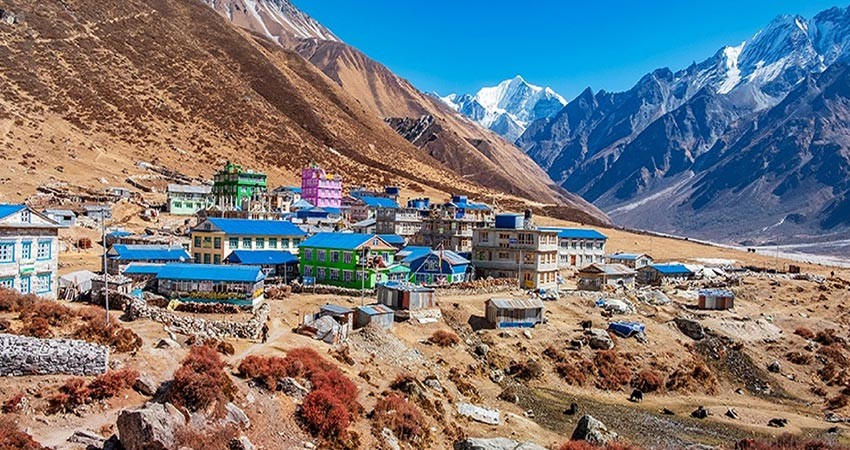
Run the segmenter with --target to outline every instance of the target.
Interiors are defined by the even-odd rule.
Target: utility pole
[[[103,258],[103,266],[104,288],[104,295],[106,314],[106,324],[108,327],[110,319],[109,312],[109,295],[108,280],[107,257],[107,248],[105,228],[105,222],[106,218],[102,209],[100,218],[101,222],[102,234]]]
[[[361,306],[365,305],[364,304],[365,296],[365,272],[366,266],[367,250],[365,247],[361,256]]]

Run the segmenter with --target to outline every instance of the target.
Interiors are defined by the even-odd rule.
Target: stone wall
[[[7,334],[0,334],[0,376],[46,375],[53,374],[88,375],[97,375],[106,372],[108,366],[109,352],[109,347],[88,343],[84,341],[65,339],[43,339]]]
[[[209,320],[185,314],[176,314],[164,308],[148,305],[145,300],[132,297],[124,297],[125,313],[128,320],[146,319],[166,325],[171,331],[186,335],[207,338],[223,338],[230,337],[248,339],[259,339],[263,323],[267,320],[270,308],[265,303],[254,310],[251,318],[244,322],[223,320]]]
[[[354,297],[361,297],[361,290],[327,285],[304,286],[297,283],[292,283],[292,293],[311,293],[326,295],[336,295]],[[376,294],[374,289],[368,289],[362,294],[368,297],[375,297]]]

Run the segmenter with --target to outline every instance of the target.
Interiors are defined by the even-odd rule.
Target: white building
[[[580,269],[591,264],[600,264],[605,262],[605,245],[608,238],[598,231],[593,229],[573,228],[544,228],[547,230],[558,231],[558,263],[559,269]]]
[[[14,289],[24,294],[35,294],[41,297],[52,299],[56,299],[59,244],[58,235],[59,225],[45,216],[24,205],[16,205],[0,204],[0,287]]]

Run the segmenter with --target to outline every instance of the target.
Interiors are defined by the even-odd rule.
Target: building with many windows
[[[556,231],[535,228],[531,220],[531,215],[528,211],[525,216],[513,214],[501,214],[496,216],[494,228],[478,228],[474,230],[472,259],[478,278],[512,278],[521,280],[520,287],[528,289],[548,289],[557,287],[558,275],[558,237]]]
[[[467,255],[472,251],[473,229],[490,227],[493,223],[493,210],[485,204],[469,202],[467,196],[453,196],[451,201],[443,204],[432,206],[427,216],[423,217],[421,229],[415,236],[414,241],[415,245],[454,251],[463,255]]]
[[[185,302],[206,303],[223,303],[246,307],[257,307],[264,299],[264,285],[265,275],[259,266],[238,266],[234,265],[220,266],[213,266],[194,264],[167,264],[158,269],[156,275],[157,292],[167,298],[177,299]]]
[[[418,209],[409,207],[407,208],[381,208],[376,211],[375,219],[375,229],[377,234],[393,234],[401,236],[405,238],[406,243],[412,242],[416,234],[422,229],[423,223],[421,211]]]
[[[591,264],[600,264],[605,262],[605,245],[608,238],[598,231],[593,229],[575,228],[550,228],[546,227],[541,229],[557,231],[558,235],[558,249],[559,259],[558,261],[560,269],[579,269]]]
[[[214,198],[212,194],[212,187],[204,185],[189,185],[169,184],[167,188],[167,203],[168,213],[175,215],[193,215],[200,210],[208,209],[214,205]]]
[[[316,207],[324,208],[328,207],[335,208],[341,208],[342,190],[342,180],[340,176],[327,173],[321,168],[316,165],[302,169],[301,190],[301,198]]]
[[[361,288],[372,289],[379,283],[389,281],[400,276],[403,281],[407,276],[408,270],[399,271],[395,261],[396,248],[386,242],[376,235],[349,233],[317,233],[300,244],[299,249],[299,265],[302,278],[312,280],[316,283],[357,289]]]
[[[214,183],[212,189],[215,206],[223,210],[249,210],[251,201],[262,202],[262,194],[267,191],[267,178],[266,174],[250,170],[244,171],[240,165],[233,164],[228,161],[223,170],[214,175]]]
[[[307,234],[291,222],[279,220],[262,220],[207,218],[190,231],[190,253],[196,263],[207,264],[222,264],[226,257],[234,250],[276,250],[285,251],[296,254],[300,242]]]
[[[17,290],[23,294],[32,294],[51,299],[56,299],[59,244],[58,237],[59,225],[45,216],[32,210],[25,205],[15,205],[1,204],[0,209],[0,287]]]

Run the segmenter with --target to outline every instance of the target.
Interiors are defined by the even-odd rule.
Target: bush
[[[628,384],[632,378],[630,370],[620,360],[615,350],[603,350],[597,352],[594,357],[594,361],[598,376],[596,382],[598,388],[607,390],[616,389]]]
[[[132,352],[141,348],[143,342],[140,336],[131,330],[120,326],[116,323],[105,324],[102,317],[97,317],[82,324],[73,333],[73,338],[108,346],[118,353]]]
[[[24,295],[15,290],[0,288],[0,312],[19,312],[31,308],[34,304],[45,301],[32,294]]]
[[[361,411],[362,407],[357,401],[357,386],[350,380],[338,369],[334,369],[317,373],[311,378],[314,390],[324,390],[331,393],[353,414],[357,414]]]
[[[840,366],[845,366],[848,364],[848,360],[839,344],[830,344],[821,347],[818,349],[818,353],[826,358],[827,362],[836,364]]]
[[[793,351],[786,354],[786,359],[790,362],[797,365],[807,365],[811,363],[812,358],[810,354],[797,351]]]
[[[53,331],[51,329],[49,322],[45,319],[41,317],[34,317],[26,319],[19,333],[24,336],[28,336],[43,339],[48,339],[54,337]]]
[[[443,330],[439,330],[434,332],[430,338],[430,342],[441,347],[449,347],[457,345],[460,341],[457,335],[451,332]]]
[[[516,378],[522,380],[526,381],[538,378],[543,375],[543,369],[539,362],[529,358],[526,362],[513,362],[510,366],[508,372]]]
[[[717,384],[717,380],[707,366],[702,361],[693,361],[688,365],[677,369],[668,375],[665,384],[666,389],[672,392],[684,390],[685,391],[694,391],[703,390],[707,392],[713,392],[716,388]]]
[[[6,400],[3,404],[2,408],[2,412],[8,414],[22,411],[26,401],[24,393],[20,392]]]
[[[318,389],[312,391],[305,397],[301,407],[301,416],[310,431],[315,434],[328,439],[341,438],[350,424],[351,416],[348,408],[335,394],[328,389]]]
[[[555,371],[564,379],[567,384],[573,385],[584,386],[588,376],[592,375],[593,371],[589,372],[585,370],[587,367],[583,367],[579,364],[575,364],[571,362],[563,362],[555,364]],[[592,369],[594,368],[590,362],[585,360],[584,363]]]
[[[18,426],[10,419],[0,417],[0,450],[48,450],[32,439],[30,435],[19,430]]]
[[[138,378],[139,374],[136,370],[128,369],[107,372],[99,376],[89,384],[90,397],[95,400],[105,399],[113,397],[117,395],[122,391],[131,388]]]
[[[266,357],[253,355],[249,355],[239,364],[238,369],[240,375],[257,381],[270,390],[275,390],[277,386],[277,381],[287,376],[287,365],[284,358],[276,357]]]
[[[663,381],[661,375],[657,372],[651,369],[647,369],[640,372],[633,377],[630,384],[634,388],[646,393],[658,391],[663,385]]]
[[[197,346],[192,348],[175,373],[174,378],[169,394],[170,400],[176,405],[182,406],[191,411],[206,410],[215,405],[222,406],[233,398],[235,388],[232,382],[223,369],[225,365],[220,356],[214,348],[207,346]]]
[[[424,437],[426,430],[424,418],[422,414],[416,406],[397,394],[393,393],[378,401],[373,412],[373,419],[375,426],[379,429],[388,428],[393,431],[398,438],[407,441]]]
[[[336,369],[336,366],[326,360],[314,350],[309,348],[296,348],[288,352],[285,357],[283,363],[286,376],[297,378],[305,378],[310,379],[314,374],[318,374],[329,370]]]
[[[20,311],[20,319],[25,323],[35,318],[42,318],[51,326],[59,326],[66,322],[70,321],[76,316],[71,309],[54,301],[44,301],[42,300],[35,303],[31,306]]]
[[[826,346],[827,345],[838,344],[843,343],[844,340],[840,337],[836,335],[836,331],[833,329],[829,329],[825,330],[819,331],[815,334],[814,340],[819,343]]]
[[[745,439],[736,443],[735,450],[850,450],[850,447],[830,443],[820,440],[807,440],[802,437],[784,434],[772,442],[768,442],[752,439]]]
[[[85,380],[81,378],[71,378],[64,385],[59,388],[59,392],[48,399],[49,405],[49,411],[53,413],[62,411],[67,412],[73,412],[78,406],[90,402],[91,398],[89,389],[86,386]]]
[[[810,340],[814,339],[815,337],[815,333],[809,329],[804,327],[799,327],[795,329],[794,334],[795,334],[805,339]]]
[[[840,394],[832,398],[827,401],[827,408],[831,410],[835,410],[843,408],[850,404],[850,397],[844,394]]]

